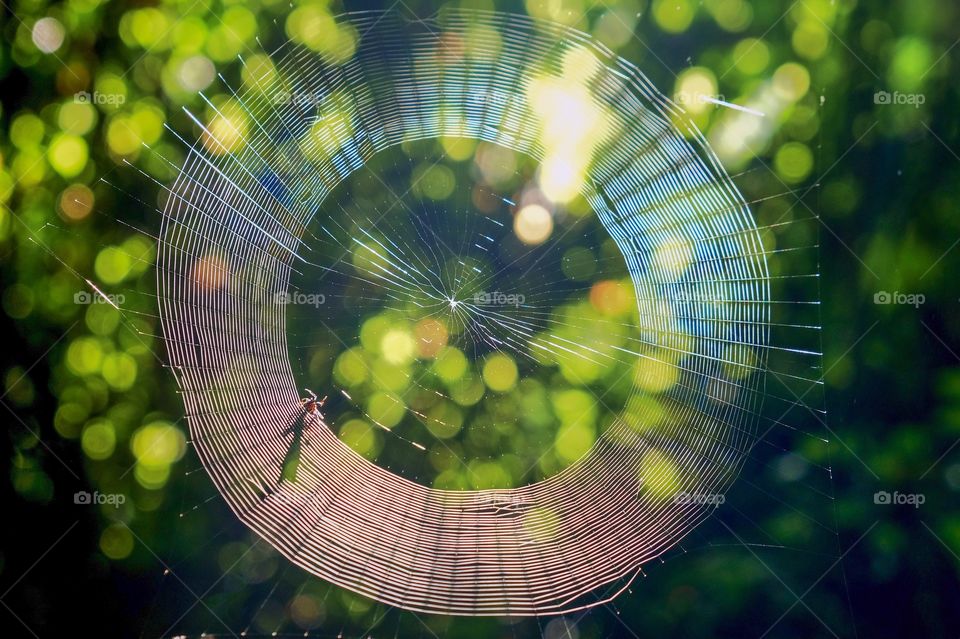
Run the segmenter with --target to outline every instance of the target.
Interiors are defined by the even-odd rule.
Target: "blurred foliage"
[[[0,253],[9,356],[3,371],[3,411],[8,415],[6,503],[11,506],[0,562],[5,604],[41,636],[81,626],[124,637],[149,622],[148,636],[165,634],[180,612],[194,606],[188,632],[224,631],[206,606],[253,634],[273,631],[358,636],[371,627],[378,636],[621,636],[628,630],[696,636],[759,636],[790,608],[768,636],[828,636],[807,605],[839,636],[897,636],[955,637],[959,634],[960,446],[960,329],[956,323],[960,170],[960,124],[956,122],[958,5],[944,0],[892,4],[875,1],[611,0],[462,1],[461,6],[524,12],[585,30],[643,70],[661,90],[686,107],[749,198],[761,224],[818,212],[829,457],[817,460],[831,471],[826,496],[809,505],[839,529],[817,564],[800,551],[806,540],[803,508],[758,509],[738,503],[747,522],[789,541],[789,550],[743,548],[720,526],[706,529],[703,547],[674,559],[607,609],[577,618],[517,623],[495,620],[413,619],[329,586],[300,578],[289,592],[271,590],[289,574],[282,558],[253,542],[216,497],[191,449],[172,375],[163,367],[153,270],[160,187],[175,175],[185,151],[171,130],[193,140],[200,132],[181,107],[210,115],[201,90],[215,103],[224,99],[217,72],[239,76],[268,61],[255,53],[290,37],[320,51],[330,44],[304,25],[327,25],[343,7],[320,2],[121,2],[25,0],[4,4],[0,50]],[[470,374],[491,393],[514,393],[519,411],[548,415],[580,400],[575,391],[514,382],[516,364],[490,358]],[[880,490],[925,494],[921,508],[876,505],[872,494]],[[383,334],[374,316],[353,329],[376,332],[402,358],[412,333]],[[348,387],[366,353],[340,352],[333,373]],[[339,434],[359,448],[372,446],[368,423],[344,420]],[[124,504],[75,505],[73,495],[82,490],[126,496]],[[881,291],[923,294],[923,305],[875,304]],[[523,481],[490,464],[475,469],[494,484]],[[441,377],[464,368],[453,350],[434,360]],[[372,391],[359,401],[389,422],[392,408]],[[764,112],[762,119],[703,100],[706,95]],[[406,2],[403,7],[423,17],[438,9],[429,2]],[[798,416],[805,431],[824,432],[813,417]],[[19,621],[4,612],[3,625],[24,633]],[[817,580],[847,548],[843,565]],[[429,182],[439,195],[446,190],[442,174]],[[777,472],[789,476],[793,461],[785,455]],[[775,578],[757,556],[777,567]],[[812,443],[807,457],[824,457]]]
[[[649,359],[631,358],[642,322],[626,266],[617,246],[581,198],[554,207],[533,184],[537,164],[529,158],[487,143],[459,143],[458,154],[449,155],[450,140],[427,141],[384,150],[331,194],[308,232],[311,263],[292,276],[288,328],[299,385],[333,394],[323,413],[342,438],[360,454],[417,481],[441,489],[509,488],[551,476],[583,455],[624,408],[634,386],[666,391],[673,369],[653,371]],[[658,405],[651,396],[641,403],[646,410]]]

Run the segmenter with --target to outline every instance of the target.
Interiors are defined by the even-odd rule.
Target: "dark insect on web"
[[[285,480],[295,483],[300,460],[300,455],[304,444],[309,445],[309,441],[305,439],[304,434],[306,428],[308,416],[314,415],[320,419],[324,419],[321,409],[327,401],[328,395],[319,400],[316,395],[311,389],[303,389],[308,393],[307,397],[301,399],[302,410],[298,416],[284,432],[284,436],[293,434],[293,439],[290,444],[282,465],[278,486]]]
[[[320,410],[325,404],[329,396],[324,396],[323,398],[318,400],[316,394],[308,388],[303,389],[308,393],[308,397],[300,399],[305,411],[303,418],[308,414],[316,414],[321,419],[325,418]]]

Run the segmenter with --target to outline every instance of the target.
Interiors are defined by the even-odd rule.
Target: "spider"
[[[305,436],[305,429],[307,425],[307,414],[313,414],[323,421],[324,417],[320,410],[327,400],[327,396],[319,400],[314,392],[309,389],[305,388],[308,396],[300,399],[303,410],[300,416],[292,422],[288,428],[284,431],[284,435],[294,434],[283,462],[279,481],[288,480],[295,483],[300,460],[300,456],[303,445],[309,445],[309,441]]]
[[[303,389],[308,393],[308,397],[301,398],[301,404],[304,408],[306,413],[311,413],[316,415],[321,419],[325,418],[320,410],[324,405],[328,398],[328,396],[324,396],[323,398],[318,400],[316,394],[308,388]]]

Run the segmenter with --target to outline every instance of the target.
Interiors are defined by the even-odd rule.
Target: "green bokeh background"
[[[181,107],[204,111],[196,90],[220,91],[211,70],[236,68],[236,56],[296,33],[295,20],[340,12],[342,5],[239,2],[100,3],[84,0],[60,3],[10,2],[3,4],[0,52],[0,251],[6,344],[3,377],[5,523],[0,558],[0,625],[12,635],[54,635],[88,628],[107,636],[198,635],[202,632],[336,636],[678,636],[700,637],[897,636],[960,636],[960,446],[960,338],[957,333],[960,145],[955,74],[960,61],[958,8],[945,0],[899,3],[805,0],[792,3],[731,0],[461,2],[452,5],[528,13],[586,30],[636,65],[666,94],[679,97],[696,88],[745,104],[778,72],[808,85],[775,120],[773,130],[748,156],[724,158],[751,200],[780,193],[773,206],[819,214],[821,316],[826,428],[809,415],[794,415],[796,427],[831,440],[829,447],[806,452],[831,470],[818,497],[739,503],[732,533],[721,516],[609,607],[556,622],[422,618],[394,611],[302,576],[250,537],[216,495],[189,446],[177,390],[163,360],[156,315],[153,265],[159,186],[174,177],[174,169],[141,148],[146,142],[177,166],[184,149],[163,123],[189,138],[197,134]],[[124,317],[105,304],[76,304],[74,295],[91,293],[90,281],[123,301]],[[75,505],[73,495],[82,489],[126,496],[122,507]],[[923,493],[926,502],[918,508],[874,504],[874,492]],[[738,535],[751,526],[790,541],[782,547],[743,546]],[[799,511],[831,523],[832,529],[806,539],[794,535]],[[693,117],[709,137],[724,115],[722,109],[696,103]],[[881,291],[924,295],[922,305],[876,304]],[[437,4],[407,1],[393,7],[424,17],[438,10]],[[124,98],[77,103],[76,92]],[[391,7],[350,2],[346,9]],[[889,105],[876,98],[881,90],[894,96]]]

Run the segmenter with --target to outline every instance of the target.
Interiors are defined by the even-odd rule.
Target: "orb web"
[[[667,551],[714,511],[715,503],[676,496],[722,494],[734,480],[756,439],[771,328],[768,254],[749,209],[695,127],[633,66],[579,32],[514,15],[451,11],[425,21],[411,21],[392,11],[341,15],[339,28],[350,35],[319,53],[289,42],[254,65],[244,60],[245,88],[220,103],[209,101],[206,117],[188,114],[202,133],[188,154],[165,206],[158,274],[161,317],[170,359],[183,395],[192,441],[213,482],[236,516],[296,565],[319,577],[379,601],[409,610],[454,615],[542,615],[569,612],[607,601],[622,591],[647,563]],[[618,249],[632,285],[634,338],[602,358],[589,343],[564,343],[554,316],[544,313],[536,332],[524,326],[528,309],[476,309],[484,349],[526,353],[546,367],[561,357],[632,362],[638,379],[625,408],[584,455],[550,477],[510,489],[442,490],[405,478],[366,459],[342,441],[324,415],[306,410],[291,361],[288,326],[290,279],[313,268],[365,282],[395,304],[457,301],[442,278],[433,282],[428,251],[436,224],[463,214],[436,207],[420,228],[421,244],[402,251],[388,219],[330,199],[340,185],[389,150],[427,140],[474,140],[532,158],[538,165],[533,179],[541,195],[554,203],[582,198]],[[334,245],[370,248],[366,268],[342,268],[322,252],[317,215]],[[294,446],[297,460],[295,479],[284,475]],[[424,446],[397,436],[386,444]]]

